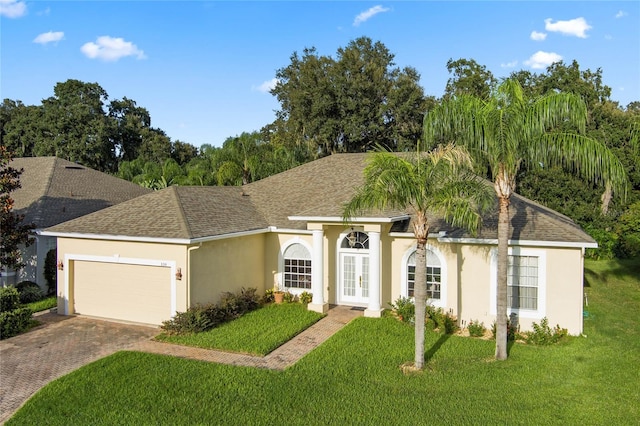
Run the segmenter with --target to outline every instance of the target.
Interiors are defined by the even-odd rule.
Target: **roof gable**
[[[25,157],[14,159],[9,165],[14,168],[24,170],[20,177],[21,188],[11,194],[15,202],[14,209],[15,213],[25,214],[25,223],[35,223],[38,228],[44,228],[88,214],[139,196],[150,192],[150,190],[122,179],[55,157]]]
[[[173,186],[119,204],[83,217],[49,228],[50,232],[125,236],[142,238],[183,239],[195,239],[268,228],[266,222],[238,187],[183,187]]]

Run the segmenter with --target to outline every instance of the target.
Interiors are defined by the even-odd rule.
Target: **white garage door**
[[[158,325],[171,317],[171,269],[167,267],[85,261],[74,261],[73,283],[74,310],[76,314],[142,323]]]

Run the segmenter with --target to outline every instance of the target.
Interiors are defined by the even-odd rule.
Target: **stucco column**
[[[323,255],[324,249],[324,231],[321,229],[315,229],[312,231],[313,241],[312,268],[312,290],[313,296],[312,303],[308,304],[308,309],[316,312],[325,313],[328,311],[328,303],[325,302],[324,297],[324,259]]]
[[[374,231],[368,232],[369,240],[369,304],[367,309],[365,310],[364,315],[368,317],[380,317],[382,312],[380,300],[381,300],[380,271],[381,264],[380,263],[380,232]]]

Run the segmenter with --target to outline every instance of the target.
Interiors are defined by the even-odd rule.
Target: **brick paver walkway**
[[[213,350],[182,346],[148,340],[139,343],[132,349],[141,351],[174,356],[191,359],[235,365],[282,370],[292,365],[339,330],[347,323],[356,317],[363,315],[362,311],[343,306],[335,306],[330,309],[327,316],[283,345],[264,357]]]
[[[327,316],[265,357],[259,357],[213,350],[186,347],[149,340],[160,332],[157,328],[125,324],[81,317],[66,317],[51,313],[38,317],[44,324],[29,332],[0,342],[0,425],[6,421],[28,398],[49,382],[84,365],[121,350],[135,350],[212,362],[281,370],[293,364],[327,339],[355,317],[363,315],[361,311],[342,306],[331,307]]]

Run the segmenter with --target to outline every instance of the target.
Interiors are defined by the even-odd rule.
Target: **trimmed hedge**
[[[18,308],[20,304],[20,299],[18,290],[12,286],[7,287],[0,287],[0,313],[12,311]]]
[[[27,307],[21,307],[10,311],[0,313],[0,340],[15,336],[29,327],[31,319],[33,313],[31,309]]]
[[[206,331],[226,322],[230,321],[260,307],[259,299],[255,288],[243,289],[237,294],[227,292],[223,293],[219,304],[196,305],[183,312],[179,312],[170,320],[164,321],[161,327],[167,334],[177,334],[196,333]]]

